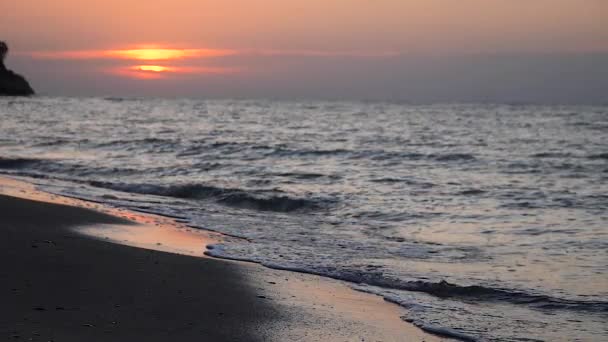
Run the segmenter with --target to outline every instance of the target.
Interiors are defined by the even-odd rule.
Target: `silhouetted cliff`
[[[18,74],[17,74],[5,67],[4,60],[8,52],[8,47],[6,43],[0,41],[0,95],[17,96],[25,96],[34,94],[33,90],[25,78]]]

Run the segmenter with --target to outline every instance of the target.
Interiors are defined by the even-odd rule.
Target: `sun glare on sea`
[[[111,69],[109,70],[115,74],[132,78],[146,80],[153,80],[164,79],[177,76],[186,77],[189,75],[224,75],[237,73],[243,71],[236,68],[214,67],[204,67],[200,66],[196,67],[184,66],[172,66],[160,65],[146,64],[144,65],[138,65],[119,67]]]

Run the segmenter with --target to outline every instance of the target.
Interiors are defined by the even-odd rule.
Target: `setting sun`
[[[54,59],[116,59],[139,60],[150,61],[206,58],[232,56],[238,54],[238,51],[229,49],[202,49],[196,48],[180,49],[156,47],[147,47],[145,48],[119,49],[99,50],[65,51],[46,51],[32,52],[30,55],[37,58]]]
[[[137,66],[133,67],[134,70],[141,71],[160,72],[165,72],[172,71],[172,68],[163,66],[153,65],[139,65],[141,66]]]
[[[179,49],[157,48],[145,48],[141,49],[113,50],[105,51],[106,56],[128,59],[143,60],[168,60],[189,58],[212,57],[217,57],[235,54],[236,52],[232,50],[212,49]]]

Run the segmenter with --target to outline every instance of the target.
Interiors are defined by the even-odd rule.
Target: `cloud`
[[[105,70],[107,73],[139,79],[163,79],[175,76],[211,74],[216,75],[227,75],[241,72],[242,69],[225,67],[199,67],[177,66],[147,65],[138,65],[112,68]]]

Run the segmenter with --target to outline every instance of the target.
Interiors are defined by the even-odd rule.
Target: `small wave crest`
[[[118,103],[125,102],[134,102],[139,101],[142,99],[135,97],[106,97],[102,99],[106,100],[105,101]]]
[[[80,182],[80,178],[93,175],[97,176],[110,174],[115,176],[118,175],[130,175],[141,171],[133,168],[121,168],[111,167],[107,168],[90,165],[70,163],[59,159],[42,159],[17,157],[15,158],[0,158],[0,170],[5,170],[10,173],[29,177],[41,178],[39,177],[61,179],[68,181]]]
[[[410,281],[388,278],[371,274],[357,274],[353,273],[335,277],[344,280],[356,283],[363,283],[369,285],[392,289],[409,291],[422,292],[433,295],[440,298],[447,298],[464,299],[489,302],[508,302],[514,304],[521,304],[528,305],[536,309],[555,310],[567,310],[604,313],[608,313],[608,302],[596,301],[582,301],[557,298],[544,295],[528,293],[520,291],[487,287],[479,285],[473,285],[465,286],[450,283],[444,280],[437,282],[431,282],[419,280]]]
[[[330,156],[334,156],[351,154],[355,153],[353,151],[345,149],[329,149],[325,150],[307,149],[303,149],[297,150],[291,149],[284,147],[275,147],[270,150],[269,155],[276,156],[286,157],[293,156],[298,156],[302,157],[307,156],[319,157]]]
[[[284,195],[278,195],[273,192],[258,192],[254,193],[241,189],[223,188],[200,184],[190,184],[170,185],[166,186],[150,184],[133,184],[92,181],[88,184],[95,187],[110,189],[123,192],[189,199],[201,200],[210,199],[227,206],[244,209],[248,209],[262,211],[285,212],[292,212],[318,209],[323,206],[317,201],[309,199],[294,198]]]
[[[450,154],[433,154],[429,155],[429,158],[440,162],[462,161],[473,161],[477,159],[474,155],[466,153],[452,153]]]
[[[590,155],[587,157],[588,159],[597,160],[608,160],[608,152],[606,153],[602,153]]]
[[[4,158],[0,157],[0,169],[21,169],[29,167],[35,164],[39,164],[45,161],[41,159],[25,158]]]
[[[269,268],[319,275],[356,284],[373,286],[391,290],[398,290],[427,293],[436,297],[479,302],[505,302],[518,305],[527,305],[534,309],[545,310],[566,310],[597,313],[608,314],[608,302],[563,299],[549,296],[508,289],[495,288],[479,285],[460,285],[451,283],[444,280],[436,282],[421,280],[405,280],[387,276],[377,272],[373,272],[332,267],[307,267],[281,264],[273,262],[268,262],[231,256],[223,244],[209,245],[206,255],[219,258],[257,262]]]
[[[139,144],[143,145],[148,144],[172,144],[176,142],[176,139],[148,138],[144,138],[142,139],[122,139],[114,140],[103,142],[98,143],[96,147],[112,147],[126,145]]]
[[[461,191],[457,194],[461,195],[466,196],[471,196],[485,194],[486,192],[485,190],[477,189],[469,189]]]
[[[556,152],[539,152],[541,153],[536,153],[531,155],[530,157],[535,158],[567,158],[572,157],[572,154],[568,153]]]

